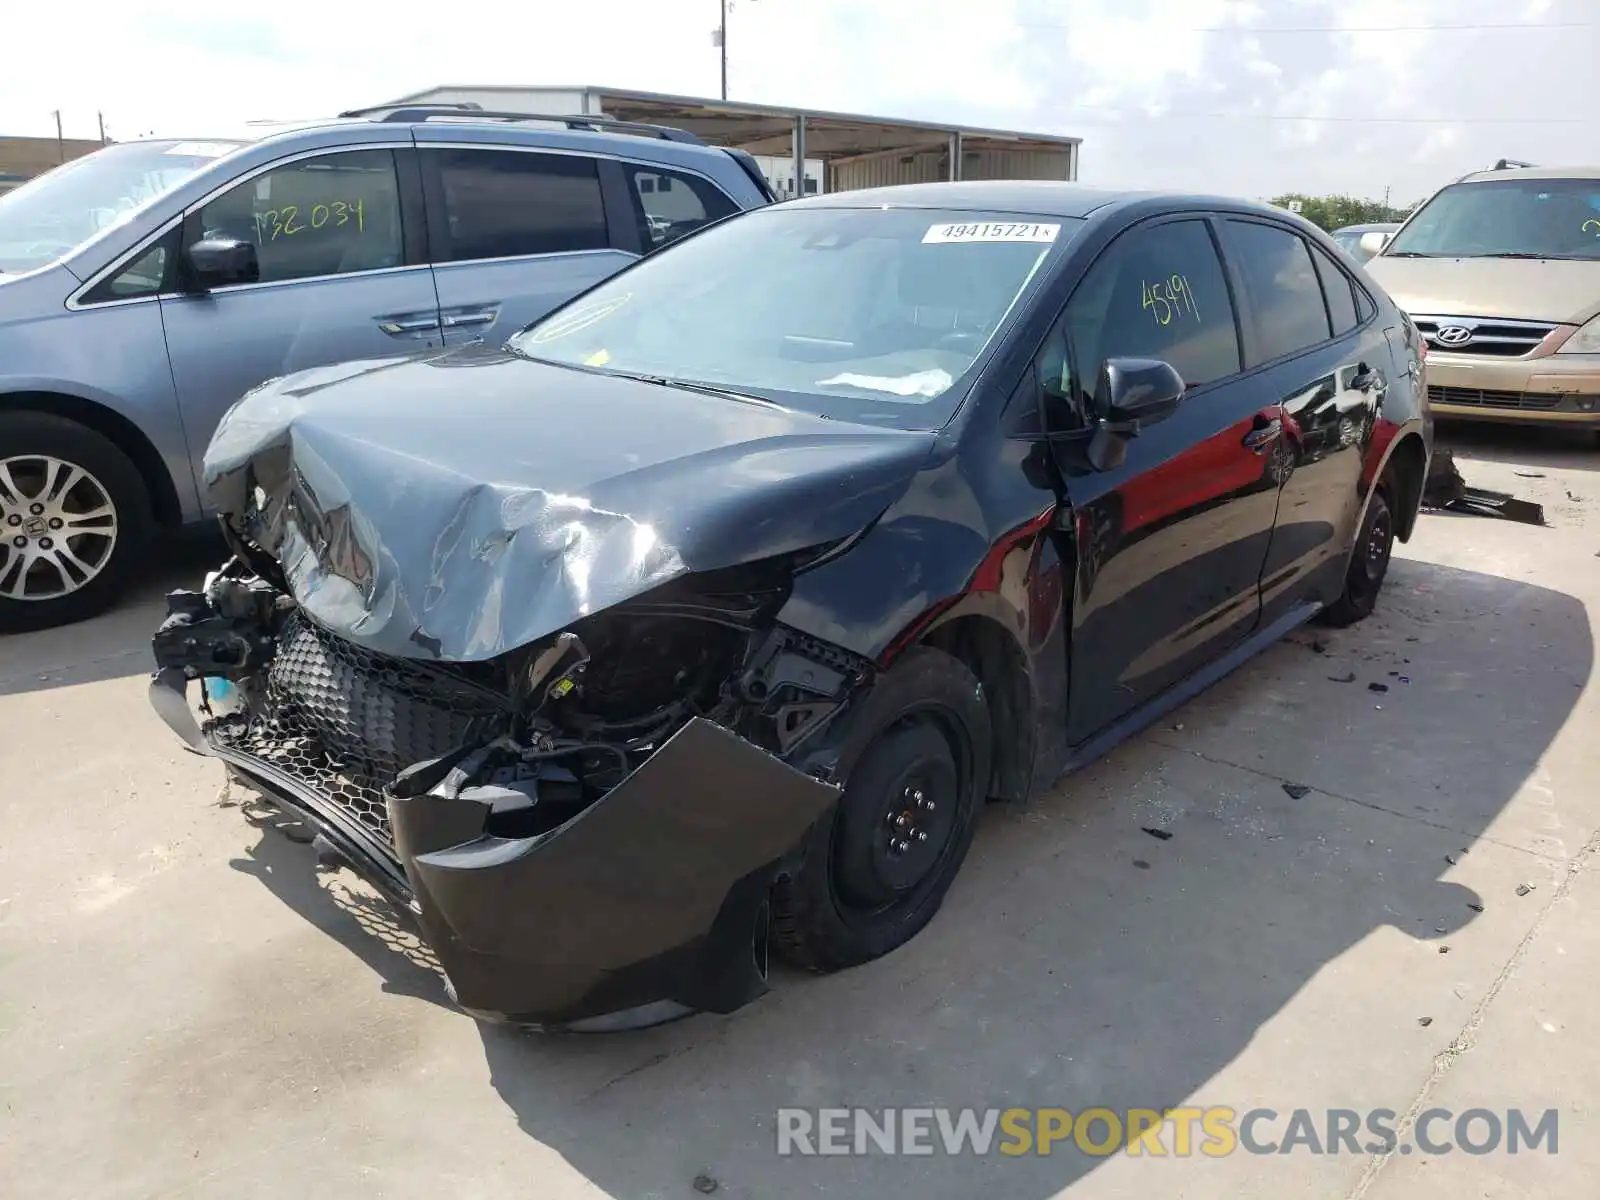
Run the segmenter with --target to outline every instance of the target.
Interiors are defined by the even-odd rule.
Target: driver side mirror
[[[1186,383],[1173,365],[1161,360],[1138,358],[1112,358],[1103,363],[1096,384],[1093,404],[1097,417],[1095,431],[1087,449],[1088,460],[1096,470],[1105,471],[1120,466],[1125,457],[1127,440],[1138,435],[1144,425],[1165,420],[1176,411],[1186,391]]]
[[[1361,235],[1358,245],[1360,250],[1369,257],[1379,254],[1387,245],[1392,238],[1392,233],[1383,231],[1370,231]]]
[[[187,257],[188,279],[195,290],[206,290],[214,287],[259,281],[260,269],[255,245],[251,242],[229,237],[210,237],[195,243],[188,248]]]

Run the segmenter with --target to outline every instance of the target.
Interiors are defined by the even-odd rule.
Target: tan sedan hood
[[[1497,317],[1581,324],[1600,311],[1600,261],[1540,260],[1477,258],[1408,258],[1380,255],[1365,263],[1367,271],[1403,311],[1417,315]]]

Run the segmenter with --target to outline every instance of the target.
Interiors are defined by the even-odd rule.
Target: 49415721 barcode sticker
[[[922,243],[993,242],[1016,242],[1050,244],[1056,241],[1060,228],[1056,223],[976,222],[936,224],[930,227],[922,238]]]

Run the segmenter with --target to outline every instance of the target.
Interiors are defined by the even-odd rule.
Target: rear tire
[[[1320,615],[1323,624],[1337,628],[1346,627],[1364,619],[1373,612],[1385,578],[1395,538],[1392,499],[1395,493],[1390,476],[1386,475],[1371,497],[1353,548],[1341,596]]]
[[[112,442],[86,426],[50,413],[0,412],[0,634],[38,630],[80,621],[104,611],[120,598],[134,570],[144,560],[154,524],[149,493],[137,467]]]
[[[845,783],[839,805],[808,833],[797,868],[776,883],[773,893],[774,947],[787,959],[815,972],[830,972],[876,959],[906,943],[933,918],[966,856],[989,781],[993,736],[980,682],[958,659],[932,647],[917,647],[876,682],[857,713],[841,754],[840,767]]]

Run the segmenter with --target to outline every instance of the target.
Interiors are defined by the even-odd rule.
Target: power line
[[[1485,31],[1590,29],[1600,27],[1600,23],[1589,21],[1563,21],[1555,22],[1480,23],[1419,25],[1353,26],[1336,25],[1285,27],[1259,27],[1240,25],[1197,27],[1166,27],[1163,32],[1215,34],[1270,34],[1440,32]],[[1083,22],[1016,22],[1016,27],[1026,29],[1082,29]]]
[[[1123,118],[1115,121],[1094,123],[1125,124],[1132,120],[1158,120],[1172,118],[1208,120],[1253,120],[1350,124],[1456,125],[1564,125],[1589,123],[1585,118],[1527,117],[1486,118],[1480,117],[1382,117],[1286,114],[1259,112],[1172,112],[1150,116],[1137,112],[1106,105],[1078,105],[1077,109],[1112,114]],[[1054,114],[1066,119],[1081,120],[1075,111]]]

